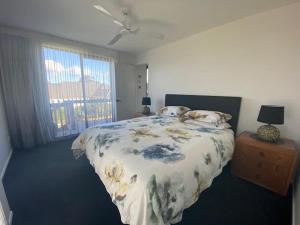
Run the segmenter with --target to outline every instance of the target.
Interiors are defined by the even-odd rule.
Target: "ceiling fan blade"
[[[129,33],[134,34],[138,34],[140,30],[140,28],[136,26],[131,26],[133,27],[130,27]]]
[[[124,24],[113,16],[111,13],[102,6],[98,4],[99,5],[94,5],[94,8],[106,16],[110,17],[112,19],[114,23],[122,27],[124,27]]]
[[[118,41],[119,41],[123,34],[121,33],[117,34],[108,44],[108,45],[112,45],[116,43]]]
[[[122,27],[124,27],[124,24],[117,20],[113,20],[114,23]]]
[[[113,17],[111,13],[102,6],[100,5],[94,5],[94,8],[107,15],[111,17]]]

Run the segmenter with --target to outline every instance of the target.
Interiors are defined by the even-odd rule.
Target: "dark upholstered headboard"
[[[236,134],[237,130],[241,101],[241,97],[214,96],[196,95],[188,95],[170,94],[166,94],[165,99],[165,106],[185,106],[190,108],[193,110],[205,110],[218,111],[226,113],[231,114],[232,118],[228,123],[230,124],[235,134]]]

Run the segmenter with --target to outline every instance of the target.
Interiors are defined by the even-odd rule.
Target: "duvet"
[[[231,159],[234,147],[234,138],[233,131],[229,129],[220,129],[210,128],[197,124],[179,121],[178,117],[160,116],[151,116],[122,121],[90,128],[81,133],[72,146],[74,156],[78,157],[85,153],[88,159],[105,186],[113,201],[117,205],[123,224],[140,225],[166,225],[176,223],[181,221],[183,211],[197,201],[201,192],[210,186],[214,178],[221,173],[223,166]]]

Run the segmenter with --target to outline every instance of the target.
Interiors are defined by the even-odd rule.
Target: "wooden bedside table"
[[[297,153],[294,141],[287,139],[282,139],[276,144],[261,141],[255,138],[255,134],[248,132],[243,132],[236,140],[236,145],[232,165],[232,173],[239,177],[257,184],[282,195],[286,195],[290,184],[292,180],[297,158]]]
[[[146,115],[141,112],[137,112],[133,114],[135,115],[132,117],[136,118],[139,117],[152,116],[156,114],[157,113],[152,112],[151,111],[149,115]]]

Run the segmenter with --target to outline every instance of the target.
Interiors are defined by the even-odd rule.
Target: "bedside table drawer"
[[[252,160],[256,162],[265,163],[272,162],[273,164],[280,165],[285,165],[290,164],[293,160],[293,154],[288,154],[291,152],[286,151],[282,153],[282,152],[277,153],[272,151],[258,148],[254,148],[253,146],[245,144],[236,143],[236,150],[235,152],[236,156],[247,158],[247,162],[248,160]]]
[[[292,159],[292,157],[289,153],[288,150],[285,150],[285,152],[277,152],[264,149],[257,148],[255,151],[256,152],[257,160],[260,160],[266,162],[272,162],[276,164],[282,165],[286,165],[288,162],[289,164]]]
[[[280,193],[284,192],[288,181],[289,169],[289,168],[284,165],[276,164],[275,164],[271,162],[266,162],[262,163],[258,162],[254,168],[253,166],[253,175],[249,177],[249,179],[253,179],[252,181],[256,183],[274,191]]]

